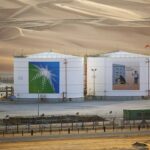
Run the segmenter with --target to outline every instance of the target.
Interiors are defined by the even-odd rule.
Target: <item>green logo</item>
[[[59,62],[29,62],[29,93],[59,93]]]

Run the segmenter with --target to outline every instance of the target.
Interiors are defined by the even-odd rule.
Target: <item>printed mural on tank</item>
[[[112,67],[113,67],[113,90],[139,90],[140,86],[139,82],[140,80],[139,69],[139,65],[138,63],[128,62],[121,62],[123,63],[119,62],[121,63],[114,63]]]
[[[29,62],[29,93],[59,93],[59,79],[60,69],[59,62]]]

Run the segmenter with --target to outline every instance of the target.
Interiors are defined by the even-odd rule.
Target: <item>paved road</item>
[[[45,135],[43,134],[42,136],[38,135],[38,136],[36,135],[32,136],[28,135],[30,136],[23,136],[23,138],[20,134],[20,136],[12,137],[12,135],[8,137],[0,137],[0,143],[9,142],[22,142],[37,141],[54,140],[70,139],[74,139],[89,138],[94,138],[111,137],[124,137],[145,136],[147,135],[150,136],[150,131],[130,131],[120,132],[116,131],[118,132],[107,132],[103,133],[105,132],[97,133],[90,133],[74,134],[66,134],[58,135],[60,134],[56,135]]]

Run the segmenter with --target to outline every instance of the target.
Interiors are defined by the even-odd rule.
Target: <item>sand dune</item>
[[[13,0],[0,0],[0,8],[5,8],[9,9],[14,8],[18,8],[23,7],[25,3],[23,2],[25,1]]]
[[[56,4],[56,6],[58,6],[62,8],[70,10],[81,13],[90,15],[95,16],[101,16],[105,15],[105,17],[108,17],[116,19],[125,21],[132,20],[141,20],[142,16],[139,15],[129,10],[128,10],[121,8],[116,7],[104,4],[102,4],[94,2],[87,0],[77,0],[73,3],[68,5],[69,4],[64,5],[60,4]]]
[[[0,63],[1,68],[0,73],[4,70],[10,71],[13,55],[22,53],[26,54],[39,52],[52,50],[53,51],[78,55],[93,54],[99,54],[119,50],[123,50],[145,54],[150,54],[150,48],[144,46],[150,43],[150,1],[148,0],[85,0],[0,0],[0,59],[4,59]],[[10,62],[8,65],[3,61],[10,57]]]
[[[45,12],[39,9],[37,8],[39,7],[29,6],[31,5],[27,6],[23,8],[22,8],[18,11],[10,16],[10,18],[20,18],[18,17],[25,18],[31,18],[29,19],[40,18],[38,19],[43,18],[48,18],[46,17],[47,15],[48,14],[44,13]]]
[[[25,36],[24,35],[21,29],[17,27],[2,27],[4,28],[0,28],[0,40],[8,41],[11,40],[18,38],[21,36]]]

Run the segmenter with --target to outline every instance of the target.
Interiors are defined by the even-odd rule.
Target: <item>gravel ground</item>
[[[98,101],[78,102],[74,102],[54,103],[40,103],[39,106],[39,110],[40,114],[51,115],[57,115],[76,114],[78,111],[80,115],[98,115],[106,117],[122,117],[123,115],[123,109],[150,109],[150,100],[130,100],[126,101]],[[11,102],[9,101],[3,102],[1,100],[0,105],[0,118],[4,118],[7,116],[5,115],[14,116],[30,116],[37,115],[38,113],[38,103],[25,103]],[[112,111],[112,113],[111,114],[108,112]]]

